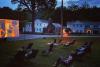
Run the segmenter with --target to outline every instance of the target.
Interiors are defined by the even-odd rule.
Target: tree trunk
[[[34,23],[35,19],[35,1],[34,0],[30,2],[33,4],[31,5],[32,9],[32,14],[31,12],[32,16],[32,33],[35,33],[35,26],[34,25],[35,21]]]
[[[34,24],[35,23],[35,16],[34,16],[34,13],[32,13],[32,33],[35,33],[35,26],[34,26],[35,24]],[[34,12],[34,11],[33,11]]]

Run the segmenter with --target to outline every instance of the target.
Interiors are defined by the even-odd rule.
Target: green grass
[[[69,47],[57,46],[54,48],[54,52],[48,56],[42,56],[41,52],[49,47],[50,46],[46,45],[47,43],[52,41],[54,39],[52,38],[47,38],[45,39],[35,39],[31,40],[19,41],[5,41],[1,43],[0,44],[0,67],[4,67],[9,63],[11,58],[13,58],[13,57],[17,52],[18,49],[22,46],[26,46],[30,43],[32,43],[30,42],[34,43],[33,48],[38,49],[39,49],[39,52],[36,58],[34,59],[29,60],[22,64],[23,66],[20,67],[52,67],[52,66],[59,56],[64,56],[64,57],[68,55],[71,51],[75,51],[76,48],[80,47],[81,44],[87,41],[93,40],[94,42],[93,46],[92,47],[92,54],[89,56],[85,57],[83,62],[81,62],[75,61],[72,65],[75,67],[100,67],[100,63],[99,65],[100,59],[100,42],[99,44],[100,38],[73,38],[71,39],[76,39],[77,41],[75,45]],[[62,65],[58,66],[61,67],[65,67]],[[18,65],[17,67],[19,67]]]

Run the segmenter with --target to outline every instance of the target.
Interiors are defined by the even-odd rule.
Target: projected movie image
[[[11,37],[18,37],[19,35],[19,22],[16,20],[0,20],[0,38]]]

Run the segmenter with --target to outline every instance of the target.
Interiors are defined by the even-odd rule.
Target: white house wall
[[[98,24],[94,24],[92,21],[92,23],[88,22],[84,22],[76,21],[77,22],[73,21],[75,22],[67,22],[67,28],[70,28],[71,29],[73,33],[85,33],[85,29],[88,28],[92,28],[90,29],[98,28],[96,29],[100,28],[100,24],[96,23]]]
[[[46,21],[42,22],[42,21],[37,19],[35,22],[35,32],[39,33],[43,33],[43,28],[47,27],[48,23]]]
[[[46,29],[49,23],[48,22],[48,20],[36,19],[34,23],[35,31],[37,33],[43,33],[43,30],[45,27]],[[27,22],[23,28],[23,32],[32,32],[32,22]],[[60,30],[61,26],[61,25],[57,23],[53,23],[53,24],[55,27],[55,31],[56,31]]]
[[[70,28],[71,29],[73,33],[80,32],[80,33],[84,33],[84,31],[85,25],[82,23],[78,21],[74,22],[71,22],[67,23],[67,28]]]

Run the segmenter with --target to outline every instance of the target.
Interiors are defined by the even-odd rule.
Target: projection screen
[[[19,35],[19,21],[18,20],[14,20],[4,19],[0,19],[0,38],[11,37],[18,37]]]

